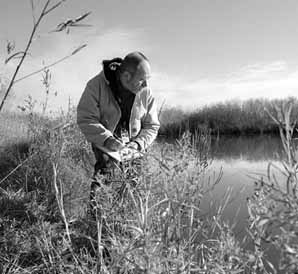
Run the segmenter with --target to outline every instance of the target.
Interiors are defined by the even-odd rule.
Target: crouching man
[[[77,109],[77,122],[86,139],[91,143],[96,160],[90,194],[91,204],[95,192],[100,186],[103,176],[109,177],[113,168],[115,161],[104,152],[105,148],[110,151],[120,151],[125,148],[136,150],[143,152],[147,147],[151,145],[157,135],[159,127],[159,122],[154,98],[148,84],[151,72],[149,61],[141,52],[131,52],[124,59],[118,58],[103,61],[103,70],[88,82],[79,102]]]

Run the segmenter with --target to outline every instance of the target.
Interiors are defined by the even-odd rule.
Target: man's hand
[[[125,146],[133,150],[138,151],[139,150],[139,146],[138,143],[137,143],[133,141],[131,142],[130,142]]]
[[[109,138],[105,140],[104,145],[104,146],[110,150],[114,151],[118,151],[124,148],[126,146],[120,141],[119,141],[113,137],[109,137]]]

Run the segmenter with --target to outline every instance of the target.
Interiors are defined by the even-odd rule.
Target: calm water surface
[[[246,200],[253,192],[254,182],[262,177],[266,177],[268,165],[270,163],[280,166],[279,158],[280,160],[283,152],[281,142],[278,136],[251,136],[229,137],[224,136],[217,140],[213,140],[211,152],[213,160],[209,169],[217,175],[222,168],[223,174],[220,182],[211,193],[206,196],[203,202],[202,209],[207,213],[213,214],[216,209],[222,201],[229,190],[231,193],[231,198],[229,203],[223,213],[223,218],[231,224],[235,224],[234,231],[239,238],[243,238],[245,234],[245,228],[248,215],[246,205]],[[277,178],[282,175],[276,174]],[[216,201],[211,204],[210,201]]]

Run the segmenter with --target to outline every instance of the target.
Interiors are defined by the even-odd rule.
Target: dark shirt
[[[103,61],[103,67],[105,76],[108,81],[114,96],[120,108],[121,112],[121,117],[119,122],[115,130],[114,135],[121,139],[121,131],[125,130],[129,131],[129,123],[131,112],[132,106],[136,95],[131,92],[123,87],[119,78],[119,68],[121,64],[122,60],[121,58],[115,58],[111,60],[107,60]]]

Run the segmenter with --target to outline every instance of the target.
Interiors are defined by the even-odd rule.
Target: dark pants
[[[122,173],[130,180],[137,180],[140,173],[141,167],[141,163],[140,159],[136,159],[125,163],[120,163],[113,159],[93,145],[92,144],[92,149],[96,159],[96,162],[94,167],[94,171],[92,179],[92,185],[98,186],[98,187],[102,184],[108,185],[112,183],[113,179],[117,173]]]
[[[92,147],[96,160],[91,184],[90,195],[90,211],[92,219],[102,222],[102,240],[104,245],[103,254],[104,261],[109,264],[111,259],[109,250],[111,246],[111,243],[109,239],[109,229],[108,229],[104,214],[108,214],[103,207],[107,201],[104,188],[109,187],[112,189],[113,195],[112,203],[118,207],[119,212],[121,212],[123,206],[121,200],[125,198],[126,194],[125,194],[127,183],[134,187],[138,182],[140,168],[141,164],[139,159],[134,160],[126,163],[120,163],[112,159],[107,155],[102,152],[93,145]],[[119,231],[124,231],[121,224],[114,224],[118,226]]]
[[[90,193],[90,201],[91,211],[95,211],[97,207],[96,196],[96,191],[99,191],[100,186],[103,184],[107,185],[111,183],[111,180],[114,175],[115,169],[120,167],[120,163],[117,162],[112,159],[107,155],[101,151],[96,147],[92,144],[92,149],[95,156],[96,162],[94,168],[94,172],[92,178]]]
[[[115,202],[119,202],[117,197],[123,197],[123,190],[128,184],[133,187],[137,185],[141,168],[141,159],[136,159],[129,161],[120,163],[113,159],[93,145],[92,144],[92,149],[96,158],[96,162],[94,167],[94,171],[91,184],[90,198],[90,202],[91,212],[99,214],[98,209],[99,211],[100,206],[96,193],[100,195],[102,191],[100,190],[101,186],[110,186],[116,193],[115,198]]]
[[[109,248],[111,245],[108,235],[105,219],[103,215],[101,203],[103,193],[102,189],[103,185],[107,185],[111,184],[115,169],[119,168],[120,163],[115,162],[107,155],[101,151],[92,144],[92,149],[95,156],[96,162],[94,168],[94,172],[92,178],[90,189],[90,202],[89,206],[90,214],[91,218],[98,224],[100,224],[101,229],[102,241],[103,247],[102,254],[105,264],[110,264],[111,258]]]

